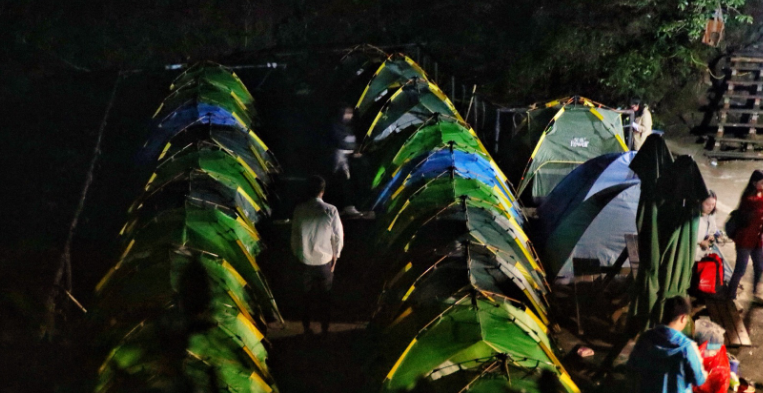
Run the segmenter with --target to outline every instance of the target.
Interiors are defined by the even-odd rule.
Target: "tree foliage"
[[[727,35],[738,40],[729,44],[739,46],[747,37],[734,33],[745,29],[761,11],[741,0],[575,0],[565,1],[543,0],[436,0],[249,0],[238,2],[189,0],[179,1],[163,0],[139,3],[108,0],[97,3],[83,1],[22,0],[0,7],[3,40],[12,44],[5,48],[6,62],[16,62],[15,70],[25,67],[8,51],[21,48],[42,54],[50,63],[86,69],[145,66],[205,58],[216,58],[239,51],[273,48],[310,48],[329,45],[423,43],[442,65],[499,101],[515,104],[573,93],[586,94],[604,101],[620,101],[637,94],[655,102],[693,78],[718,51],[699,43],[707,20],[719,6],[727,16]]]

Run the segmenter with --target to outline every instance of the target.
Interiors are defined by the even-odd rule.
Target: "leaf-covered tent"
[[[486,159],[492,162],[489,154],[469,125],[454,118],[442,115],[434,115],[410,133],[400,132],[392,136],[386,141],[384,150],[379,151],[374,161],[378,162],[379,168],[372,184],[372,188],[376,188],[395,174],[399,167],[430,151],[446,147],[482,155]],[[496,171],[502,174],[496,165]]]
[[[491,207],[504,213],[507,217],[511,217],[511,206],[506,203],[505,198],[487,185],[476,179],[469,179],[450,176],[430,180],[419,188],[405,188],[391,199],[386,210],[385,219],[381,221],[389,233],[389,238],[393,239],[420,217],[426,217],[430,214],[465,199]]]
[[[640,191],[640,181],[628,167],[636,152],[606,154],[590,160],[577,168],[563,179],[548,196],[538,209],[538,225],[533,237],[534,242],[541,252],[543,262],[550,277],[561,278],[572,278],[572,258],[597,259],[601,266],[612,266],[625,249],[625,234],[636,233],[635,219]]]
[[[193,84],[186,84],[176,89],[166,98],[157,111],[154,117],[160,119],[164,119],[177,108],[187,104],[200,104],[202,103],[213,106],[228,113],[238,121],[243,124],[248,128],[252,128],[252,118],[245,104],[233,93],[220,89],[215,84],[201,82]]]
[[[430,215],[425,215],[419,218],[421,223],[404,232],[392,243],[385,243],[390,249],[402,249],[407,253],[412,249],[429,247],[435,249],[446,247],[449,243],[464,240],[469,240],[482,245],[488,245],[505,260],[521,264],[518,268],[534,286],[542,292],[546,293],[545,273],[537,259],[527,237],[518,223],[494,206],[480,201],[467,198],[455,202],[440,210],[436,210]],[[397,272],[397,268],[392,264],[392,272]]]
[[[532,198],[537,202],[550,193],[559,181],[576,167],[589,159],[608,153],[629,151],[625,143],[620,113],[602,106],[596,106],[589,100],[580,98],[562,106],[556,113],[547,127],[543,132],[533,150],[518,187],[519,196],[528,190]]]
[[[182,74],[182,85],[172,84],[178,86],[174,92],[164,100],[154,115],[154,125],[141,153],[141,161],[153,165],[155,158],[164,156],[174,137],[190,128],[208,127],[237,129],[253,141],[240,145],[252,151],[259,161],[263,171],[272,174],[280,171],[280,167],[268,148],[252,130],[254,113],[250,110],[253,104],[251,96],[236,75],[222,68],[213,66],[211,73],[215,79],[208,81],[202,78],[208,73],[199,68],[189,74]],[[195,74],[195,79],[189,77]],[[245,97],[240,99],[239,94]]]
[[[630,165],[631,169],[640,177],[642,190],[637,215],[639,254],[640,263],[629,311],[629,333],[634,334],[660,322],[665,300],[673,296],[686,296],[689,287],[696,248],[696,242],[701,203],[709,194],[696,163],[690,156],[682,156],[674,161],[663,139],[658,135],[650,135]]]
[[[482,156],[445,147],[422,155],[404,165],[396,173],[379,191],[372,208],[384,206],[388,201],[406,188],[416,188],[431,179],[447,176],[453,176],[468,179],[477,179],[494,190],[496,196],[504,199],[504,204],[508,206],[510,212],[518,222],[523,223],[523,218],[515,203],[514,198],[505,182],[501,180],[501,176],[494,170],[494,166]]]
[[[498,348],[480,338],[470,344],[466,342],[474,323],[444,325],[430,331],[430,326],[452,319],[449,313],[457,302],[466,311],[467,302],[458,299],[472,298],[476,317],[484,310],[476,305],[478,298],[496,308],[513,301],[518,313],[544,332],[551,321],[547,303],[548,283],[536,255],[520,224],[522,218],[507,180],[474,133],[436,85],[415,75],[388,99],[371,124],[361,149],[370,157],[376,172],[371,187],[375,194],[379,227],[375,239],[390,272],[372,324],[385,332],[379,341],[388,363],[378,370],[389,374],[383,391],[435,390],[444,392],[479,391],[507,391],[515,387],[537,392],[535,379],[542,368],[536,360],[530,368],[519,354],[527,348],[521,342],[529,336],[527,331],[506,334],[506,327],[516,322],[513,315],[507,322],[485,323],[482,330],[486,337],[495,334],[506,340],[506,348]],[[560,392],[578,390],[554,357],[555,347],[527,341],[527,346],[535,346],[550,361],[546,365],[564,382]],[[368,91],[389,92],[405,78],[400,70],[389,72],[369,83]],[[411,344],[415,331],[420,333],[423,346]],[[362,120],[367,122],[376,108],[370,106]],[[359,102],[368,102],[374,93],[367,93]],[[451,371],[451,361],[463,361]],[[455,349],[450,353],[441,352],[446,348]],[[450,330],[454,335],[439,334]]]
[[[504,362],[512,366],[504,371],[510,373],[518,369],[525,371],[512,376],[518,379],[536,379],[543,368],[558,374],[564,387],[564,392],[575,392],[579,391],[552,351],[544,326],[540,324],[528,313],[517,308],[504,299],[487,295],[468,295],[459,299],[429,322],[411,341],[390,370],[383,384],[383,392],[409,391],[421,383],[434,382],[449,374],[477,369],[481,370],[485,363]],[[467,386],[443,386],[446,392],[458,392]],[[397,333],[407,336],[407,332]]]
[[[106,359],[99,371],[97,391],[101,393],[122,391],[168,389],[231,392],[278,392],[266,363],[267,355],[262,338],[269,320],[284,322],[267,283],[255,259],[264,246],[254,225],[269,212],[272,176],[279,171],[277,162],[251,128],[253,116],[251,96],[233,73],[218,65],[207,64],[192,67],[174,81],[172,93],[157,112],[157,119],[143,151],[144,162],[156,166],[142,194],[128,211],[130,217],[122,230],[124,249],[118,261],[96,286],[98,305],[94,311],[94,323],[99,323],[104,331],[99,340]]]
[[[379,148],[381,142],[392,134],[409,127],[414,127],[423,123],[433,115],[437,113],[447,115],[463,121],[460,115],[445,94],[434,84],[425,80],[411,80],[397,90],[389,99],[378,113],[368,130],[363,144],[365,149]]]
[[[234,127],[222,126],[210,124],[197,124],[185,128],[171,138],[164,146],[159,156],[158,161],[175,156],[186,150],[207,147],[221,149],[237,160],[243,160],[247,171],[255,173],[257,181],[263,183],[263,187],[269,186],[273,182],[275,174],[280,173],[280,167],[271,152],[253,132],[244,134]]]
[[[426,73],[422,68],[411,59],[403,54],[397,53],[389,56],[379,67],[376,71],[361,95],[355,107],[358,113],[361,117],[371,108],[373,104],[378,102],[385,103],[387,95],[396,91],[401,86],[411,79],[417,78],[423,80],[428,80]]]
[[[252,117],[256,116],[253,97],[243,84],[239,77],[231,70],[219,64],[211,62],[200,62],[190,67],[175,79],[170,87],[171,91],[199,84],[211,84],[221,90],[231,93],[235,98],[243,103],[249,113]]]
[[[548,323],[548,303],[545,297],[546,292],[545,282],[539,281],[538,274],[532,274],[526,269],[527,262],[522,260],[522,255],[509,248],[508,252],[485,245],[479,241],[480,233],[469,237],[465,236],[462,228],[461,236],[449,242],[440,244],[433,248],[434,244],[418,243],[413,245],[402,259],[392,267],[400,271],[386,283],[381,300],[386,318],[380,313],[374,316],[377,321],[384,319],[389,322],[398,317],[407,308],[420,303],[426,303],[436,300],[445,301],[453,294],[468,286],[476,286],[482,291],[500,294],[515,301],[528,306],[543,325]],[[452,222],[447,225],[427,226],[427,229],[454,229],[458,227],[458,223]],[[461,221],[477,232],[483,230],[484,226],[470,218],[473,222]],[[476,214],[475,210],[470,210],[467,214]]]
[[[362,44],[349,49],[341,58],[338,66],[333,70],[331,86],[339,87],[340,93],[340,97],[346,102],[356,102],[358,97],[357,92],[362,90],[378,68],[389,56],[386,52],[376,47],[366,44]]]
[[[160,188],[169,183],[186,178],[186,174],[197,172],[202,172],[228,189],[224,191],[228,194],[238,194],[251,208],[254,212],[268,215],[270,210],[267,200],[268,196],[261,182],[259,182],[257,173],[247,165],[242,165],[242,161],[224,151],[215,149],[205,149],[187,148],[161,162],[145,187],[145,196],[149,197]],[[256,216],[246,215],[250,219],[256,222]],[[136,204],[140,203],[139,199]]]
[[[256,292],[255,300],[261,309],[261,313],[272,319],[282,320],[268,285],[256,261],[255,255],[259,253],[262,247],[259,235],[243,220],[231,217],[219,210],[201,208],[188,204],[184,208],[171,211],[163,211],[147,222],[134,224],[132,233],[127,233],[127,244],[120,260],[104,277],[98,285],[99,289],[106,285],[114,274],[135,255],[139,256],[145,253],[152,253],[154,248],[163,249],[170,246],[202,250],[221,257],[230,263]]]

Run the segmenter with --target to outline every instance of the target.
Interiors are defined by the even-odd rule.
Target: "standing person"
[[[753,290],[754,300],[759,303],[763,303],[763,298],[759,297],[758,287],[763,269],[763,241],[761,237],[763,232],[763,170],[754,170],[741,196],[738,209],[740,220],[737,230],[733,237],[736,248],[736,264],[729,285],[729,298],[736,299],[739,282],[746,272],[748,259],[752,258],[753,264]]]
[[[296,206],[291,231],[291,247],[294,254],[303,265],[303,272],[302,276],[304,293],[302,322],[306,338],[312,334],[310,328],[311,310],[316,302],[319,307],[322,335],[327,336],[330,318],[330,292],[332,287],[334,269],[343,247],[343,227],[336,207],[326,203],[322,200],[326,185],[324,179],[318,176],[310,176],[307,182],[307,190],[311,199]]]
[[[652,132],[652,116],[647,105],[641,103],[640,98],[635,98],[631,100],[631,108],[634,112],[634,119],[631,125],[632,133],[633,131],[634,150],[639,150],[646,139]]]
[[[330,127],[330,138],[332,145],[332,180],[336,182],[339,188],[340,196],[340,207],[342,210],[342,215],[357,216],[363,215],[356,208],[354,204],[355,193],[353,191],[349,161],[349,156],[358,155],[356,151],[358,147],[356,140],[357,140],[351,126],[354,113],[354,108],[346,104],[341,104],[337,118],[335,118]]]
[[[654,328],[643,333],[637,341],[627,363],[634,375],[636,384],[636,392],[647,393],[682,393],[691,392],[691,387],[702,385],[707,378],[707,374],[703,368],[702,359],[696,343],[682,333],[690,317],[691,306],[686,298],[682,296],[675,296],[665,301],[662,323]]]
[[[708,189],[709,195],[701,204],[701,214],[699,222],[696,253],[695,254],[695,261],[700,261],[705,255],[709,253],[715,239],[715,235],[717,231],[717,226],[715,213],[716,213],[717,196],[715,192]]]

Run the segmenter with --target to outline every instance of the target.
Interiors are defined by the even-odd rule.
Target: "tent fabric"
[[[534,371],[535,376],[541,369],[562,370],[562,381],[569,381],[564,387],[566,392],[578,391],[554,355],[544,349],[551,347],[545,332],[530,316],[506,302],[492,301],[482,298],[471,298],[466,297],[457,302],[425,328],[419,332],[389,373],[384,382],[382,391],[393,392],[409,390],[417,384],[421,378],[438,379],[437,371],[441,374],[459,372],[461,368],[467,369],[480,365],[479,360],[506,357],[507,361],[514,366]],[[454,386],[450,390],[458,391],[462,386]]]
[[[238,76],[231,70],[221,65],[210,62],[200,62],[190,67],[175,79],[170,87],[170,90],[176,90],[188,85],[208,83],[215,86],[220,89],[233,93],[242,101],[250,114],[256,115],[254,104],[254,99]]]
[[[501,138],[498,153],[496,160],[511,182],[518,185],[534,150],[544,132],[553,118],[562,107],[562,103],[568,102],[570,97],[543,103],[531,105],[531,109],[527,110],[524,117],[518,124],[512,138]]]
[[[389,59],[368,82],[365,93],[358,92],[358,106],[361,124],[370,123],[361,149],[370,159],[374,177],[369,187],[373,195],[370,203],[378,216],[375,247],[390,272],[371,325],[383,332],[379,342],[381,356],[375,366],[379,375],[388,374],[382,391],[405,391],[434,388],[444,391],[504,391],[509,388],[526,387],[528,392],[537,392],[537,375],[543,368],[553,372],[563,381],[563,391],[579,391],[554,355],[556,348],[546,336],[551,320],[547,297],[549,290],[545,272],[521,225],[524,220],[508,180],[472,130],[441,90],[410,60],[398,57],[395,63]]]
[[[518,268],[540,293],[546,294],[548,291],[543,268],[536,261],[537,259],[521,227],[517,223],[491,207],[473,200],[467,199],[459,203],[454,204],[445,209],[438,210],[431,216],[425,216],[422,224],[413,230],[403,234],[393,243],[389,243],[389,247],[396,249],[400,248],[405,249],[407,254],[418,248],[427,249],[447,249],[448,244],[465,240],[469,240],[482,245],[490,246],[491,250],[504,260],[509,261],[513,264],[521,264]],[[398,268],[391,266],[393,271]]]
[[[640,191],[640,181],[628,167],[636,152],[606,154],[588,161],[577,168],[562,180],[548,196],[538,209],[538,229],[532,238],[542,251],[542,259],[551,278],[572,278],[572,258],[597,259],[602,267],[612,266],[625,248],[624,234],[636,233],[635,219]]]
[[[521,261],[522,255],[511,250],[495,250],[479,243],[477,234],[474,238],[457,238],[445,244],[439,245],[434,253],[429,245],[420,243],[407,252],[410,256],[404,266],[394,265],[401,271],[386,286],[382,300],[385,304],[386,312],[393,315],[410,303],[425,302],[432,298],[447,298],[455,291],[472,284],[480,290],[503,295],[526,304],[544,323],[548,323],[548,302],[545,297],[545,282],[537,281],[537,276],[530,273],[525,261]],[[474,231],[479,232],[483,227],[475,227]]]
[[[446,116],[437,114],[428,119],[418,128],[409,133],[400,132],[388,138],[385,148],[375,160],[380,163],[380,169],[373,181],[372,188],[376,188],[393,176],[399,167],[430,151],[445,147],[482,155],[486,160],[493,162],[489,154],[482,144],[474,131],[467,124]],[[500,172],[497,166],[495,171]]]
[[[387,95],[392,93],[409,80],[416,78],[423,80],[428,80],[426,73],[421,67],[408,57],[402,54],[393,54],[388,57],[386,61],[380,65],[369,82],[355,107],[361,117],[374,102],[382,102]]]
[[[268,321],[284,322],[266,279],[256,260],[264,246],[256,226],[270,213],[271,185],[280,168],[272,154],[251,128],[257,119],[253,99],[234,72],[214,63],[201,63],[188,69],[174,81],[169,95],[156,112],[150,135],[140,157],[144,167],[154,168],[142,192],[128,210],[129,219],[121,231],[124,252],[96,286],[97,303],[93,320],[103,331],[99,341],[107,354],[97,378],[96,392],[132,390],[163,390],[168,388],[270,393],[278,391],[267,365],[268,354],[263,342]]]
[[[640,265],[629,310],[628,332],[633,335],[658,323],[661,319],[665,299],[677,295],[686,296],[690,283],[700,211],[700,203],[709,195],[697,165],[690,156],[682,156],[674,161],[663,139],[658,135],[650,135],[631,164],[631,168],[642,180],[642,189],[637,216],[637,221]]]
[[[638,184],[626,183],[605,189],[587,199],[579,205],[564,219],[549,237],[541,255],[541,260],[545,263],[550,276],[557,278],[572,278],[573,273],[572,264],[573,258],[596,259],[602,267],[612,266],[625,247],[624,233],[634,233],[635,229],[634,220],[639,192]]]
[[[535,199],[543,198],[552,191],[556,184],[576,167],[589,159],[608,153],[629,151],[624,142],[623,129],[619,113],[603,107],[594,108],[587,100],[585,105],[565,105],[557,112],[549,125],[540,137],[535,147],[519,184],[519,194],[524,193],[532,182],[531,196]]]
[[[244,160],[246,170],[250,169],[256,174],[256,178],[266,186],[272,183],[276,174],[280,172],[280,168],[272,154],[267,148],[262,146],[252,133],[245,134],[232,127],[202,124],[185,128],[171,138],[163,147],[158,160],[169,159],[188,149],[207,147],[214,147],[225,151],[234,158]]]
[[[413,80],[400,87],[389,99],[379,112],[376,118],[368,129],[364,143],[365,147],[377,144],[394,133],[409,127],[414,127],[423,123],[435,113],[447,115],[463,120],[451,102],[437,86],[428,81]]]
[[[253,124],[252,115],[246,102],[241,100],[233,90],[229,91],[220,90],[217,84],[200,82],[195,84],[187,83],[175,91],[164,101],[155,115],[155,123],[152,127],[152,131],[140,155],[140,162],[144,164],[152,164],[173,137],[191,127],[205,125],[210,127],[217,126],[229,127],[240,130],[243,134],[248,135],[255,143],[250,144],[251,148],[264,164],[266,172],[275,173],[280,171],[279,165],[266,146],[255,133],[251,131]],[[239,88],[247,91],[241,84]]]
[[[378,48],[368,45],[359,45],[349,50],[340,60],[338,65],[331,74],[329,86],[333,86],[338,98],[343,102],[357,102],[358,98],[357,92],[362,91],[367,85],[369,80],[382,63],[390,56]],[[356,121],[360,120],[361,116],[357,115]],[[370,120],[366,123],[370,124]]]
[[[501,182],[499,176],[488,161],[479,155],[444,148],[432,151],[428,155],[419,157],[420,162],[411,161],[398,171],[395,176],[378,192],[373,208],[384,205],[390,198],[402,188],[416,186],[429,179],[438,178],[442,176],[456,176],[469,179],[477,179],[494,190],[499,190],[495,194],[504,199],[505,204],[509,207],[509,211],[520,224],[524,221],[522,216],[514,204],[513,196],[505,183]]]

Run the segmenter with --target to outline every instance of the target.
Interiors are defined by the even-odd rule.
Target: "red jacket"
[[[740,211],[745,213],[749,221],[748,225],[738,230],[734,240],[737,248],[746,248],[750,249],[763,247],[763,241],[761,234],[763,231],[763,196],[752,195],[745,198],[742,202],[740,207]]]

